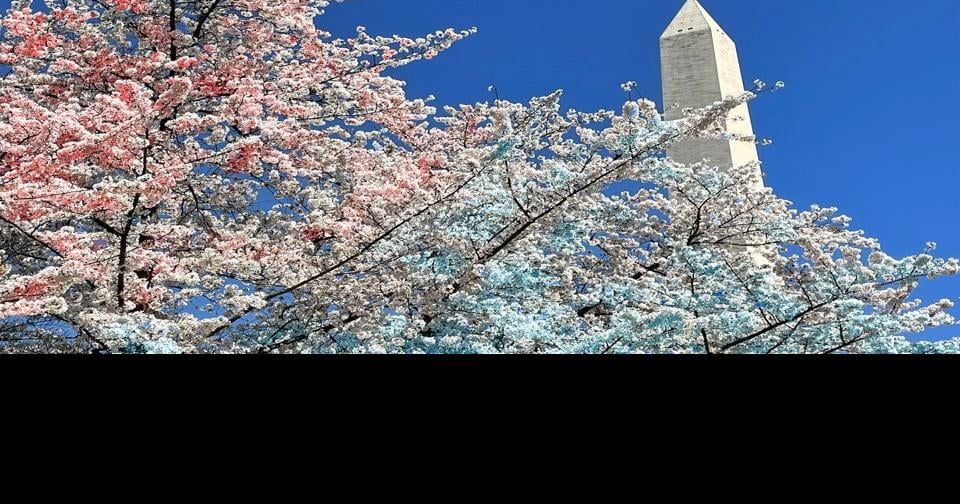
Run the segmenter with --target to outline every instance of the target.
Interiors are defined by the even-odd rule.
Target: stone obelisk
[[[665,118],[671,120],[682,118],[684,109],[705,107],[721,100],[743,94],[744,86],[736,46],[733,41],[697,0],[687,0],[660,39],[662,80]],[[681,163],[691,164],[708,159],[711,165],[726,168],[760,162],[755,142],[737,140],[686,139],[668,149],[668,156]],[[753,129],[747,104],[743,104],[730,112],[725,124],[727,131],[738,135],[753,136]],[[763,183],[758,164],[756,182],[761,188]]]

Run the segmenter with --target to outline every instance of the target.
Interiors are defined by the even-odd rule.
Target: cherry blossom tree
[[[952,324],[949,300],[925,304],[911,296],[921,280],[958,273],[958,260],[935,258],[932,244],[918,255],[897,260],[831,208],[799,209],[754,184],[755,165],[720,171],[706,163],[682,166],[664,157],[665,146],[689,136],[721,136],[724,119],[735,107],[767,90],[762,88],[666,122],[651,101],[630,99],[617,111],[563,111],[560,91],[522,104],[501,100],[441,109],[405,94],[403,83],[387,75],[394,67],[434,57],[474,31],[447,30],[417,38],[373,36],[360,27],[350,39],[336,39],[316,26],[329,2],[302,0],[50,0],[13,2],[0,27],[0,181],[0,347],[3,351],[192,353],[199,352],[434,353],[789,353],[956,352],[959,342],[909,343],[901,334]],[[611,196],[605,190],[618,179],[639,181],[639,191]]]

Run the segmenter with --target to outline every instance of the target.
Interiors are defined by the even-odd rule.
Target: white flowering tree
[[[932,246],[915,257],[893,258],[830,207],[799,211],[767,190],[751,189],[752,166],[720,171],[707,165],[681,166],[665,158],[664,148],[683,137],[716,135],[723,116],[758,90],[666,123],[650,101],[630,99],[619,112],[563,112],[559,92],[521,104],[501,100],[436,110],[427,100],[407,98],[402,83],[383,74],[391,68],[434,56],[473,31],[445,30],[420,38],[370,36],[362,28],[349,40],[333,39],[314,24],[328,2],[301,0],[51,0],[40,6],[16,0],[0,26],[0,185],[0,349],[13,352],[630,353],[790,353],[955,352],[958,342],[912,344],[900,335],[953,323],[948,300],[927,305],[911,297],[920,280],[958,273],[958,261],[935,258]],[[607,195],[603,190],[617,180],[638,180],[641,188],[633,194]]]

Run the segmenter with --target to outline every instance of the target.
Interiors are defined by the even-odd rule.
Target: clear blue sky
[[[738,45],[745,80],[787,81],[788,89],[753,102],[752,113],[757,134],[776,143],[761,150],[768,182],[779,195],[800,205],[836,206],[853,218],[855,226],[880,239],[888,253],[899,256],[920,252],[928,240],[938,242],[940,255],[959,256],[960,178],[956,118],[960,116],[960,2],[953,0],[700,0]],[[408,82],[410,95],[436,95],[440,104],[488,100],[487,85],[495,84],[504,98],[518,100],[564,88],[565,106],[581,110],[618,108],[624,98],[619,83],[637,80],[640,93],[661,103],[658,38],[684,0],[350,0],[331,6],[320,24],[338,36],[349,35],[354,25],[363,24],[370,33],[415,35],[447,27],[479,27],[479,34],[461,42],[437,59],[396,70],[395,74]],[[918,294],[927,301],[947,297],[960,302],[960,279],[945,279],[927,283]],[[923,340],[960,335],[960,327],[924,333]]]
[[[899,256],[921,251],[927,241],[938,241],[942,255],[960,256],[956,219],[960,216],[960,179],[955,120],[960,114],[960,2],[953,0],[700,0],[738,44],[745,79],[785,80],[789,88],[753,103],[752,112],[757,133],[776,142],[761,150],[768,182],[779,195],[805,207],[812,203],[839,207],[870,235],[880,239],[888,253]],[[356,25],[365,25],[371,34],[419,35],[447,27],[479,27],[479,34],[461,42],[438,58],[394,71],[394,75],[407,81],[411,96],[437,95],[439,105],[487,100],[486,86],[495,84],[504,98],[518,100],[564,88],[565,106],[579,109],[618,108],[624,97],[618,84],[635,79],[641,94],[660,102],[658,37],[684,1],[680,0],[352,0],[332,5],[319,23],[337,36],[349,36]],[[926,301],[946,297],[960,301],[960,279],[931,282],[919,292]],[[960,335],[960,328],[926,333],[924,339]],[[5,10],[10,1],[0,0]]]

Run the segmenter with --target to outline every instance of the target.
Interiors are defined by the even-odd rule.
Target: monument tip
[[[722,29],[705,8],[700,3],[698,0],[686,0],[682,7],[664,32],[661,38],[665,38],[691,32],[714,30],[724,33]]]

